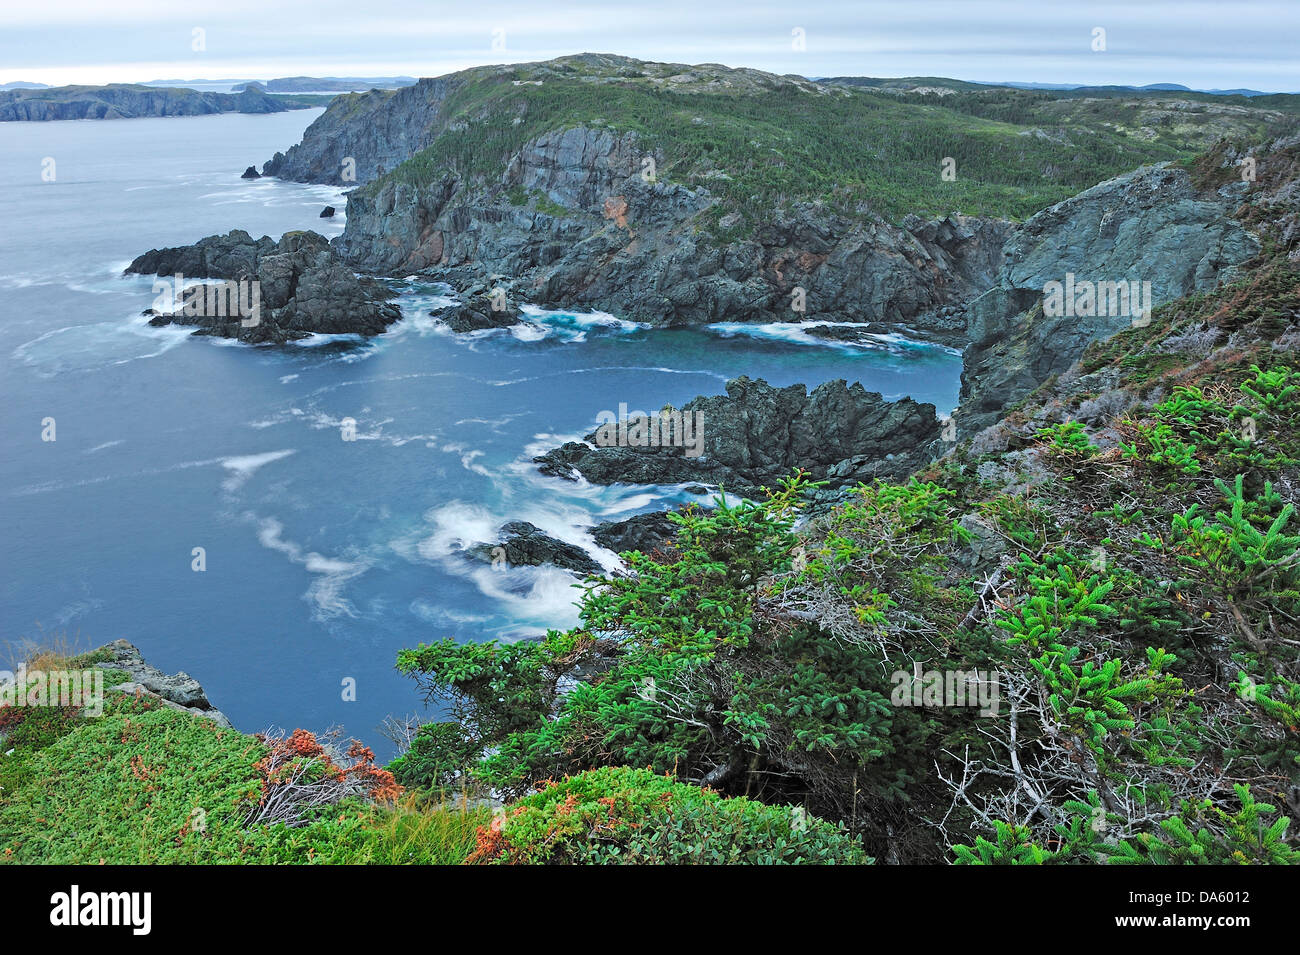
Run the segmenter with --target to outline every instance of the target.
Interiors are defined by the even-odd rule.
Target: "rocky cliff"
[[[1040,212],[1015,229],[1004,245],[996,285],[971,303],[966,313],[969,343],[964,355],[960,409],[956,417],[962,430],[983,428],[1053,375],[1069,369],[1089,343],[1150,319],[1141,310],[1214,286],[1233,277],[1241,265],[1259,252],[1259,241],[1231,216],[1246,191],[1246,182],[1229,183],[1216,190],[1198,190],[1185,169],[1163,166],[1143,168],[1107,181]],[[1100,287],[1109,282],[1124,283],[1129,300]],[[1054,302],[1048,295],[1049,283],[1061,283],[1061,297]],[[1150,301],[1144,301],[1145,283],[1149,283]]]
[[[508,161],[500,181],[487,186],[470,185],[451,172],[425,188],[393,178],[350,194],[347,227],[337,246],[356,267],[382,274],[417,272],[440,276],[511,276],[513,296],[546,306],[605,310],[654,325],[729,321],[836,321],[904,324],[937,341],[965,343],[959,303],[990,286],[1009,223],[956,215],[928,221],[912,216],[897,226],[873,216],[847,217],[816,203],[793,203],[763,219],[748,237],[730,240],[706,228],[704,220],[718,202],[708,189],[643,177],[648,152],[636,134],[575,127],[546,133],[529,142]]]
[[[337,247],[356,268],[378,274],[421,273],[465,284],[501,275],[513,284],[512,297],[544,306],[605,309],[657,325],[725,321],[886,322],[953,345],[967,343],[963,304],[994,285],[1012,216],[1031,213],[1115,173],[1177,154],[1173,147],[1099,125],[1095,116],[1058,116],[1045,99],[1006,89],[989,95],[1024,99],[1025,128],[942,111],[869,90],[843,88],[749,70],[648,62],[598,53],[538,63],[475,68],[399,89],[339,96],[296,145],[265,163],[266,173],[293,180],[357,186],[349,196],[347,227]],[[940,179],[945,154],[962,154],[962,173]],[[1276,117],[1247,109],[1237,121],[1259,125]],[[1060,136],[1036,136],[1039,119],[1058,123]],[[1107,118],[1124,119],[1125,104],[1107,104]],[[1095,146],[1081,152],[1070,138],[1085,135]]]
[[[961,346],[1020,312],[1027,270],[1038,267],[1140,271],[1168,250],[1207,259],[1197,282],[1216,270],[1214,240],[1198,234],[1199,224],[1222,214],[1222,202],[1182,195],[1173,182],[1105,187],[1106,194],[1133,193],[1116,204],[1095,195],[1074,206],[1053,206],[1099,182],[1155,161],[1190,158],[1218,135],[1252,136],[1290,120],[1280,111],[1214,103],[1157,102],[1147,97],[1079,102],[1061,95],[1002,89],[968,89],[953,110],[914,96],[717,66],[657,63],[601,54],[584,54],[539,63],[474,68],[404,88],[338,97],[295,146],[266,163],[267,173],[289,179],[355,185],[338,249],[358,269],[379,274],[423,273],[462,286],[488,280],[509,285],[512,298],[550,307],[603,309],[652,324],[795,321],[876,322]],[[1041,215],[1003,255],[1012,218]],[[968,326],[965,304],[1001,284]],[[1223,262],[1237,261],[1241,239],[1222,235]],[[1162,300],[1193,286],[1180,279],[1157,290]],[[1059,221],[1096,205],[1097,221]],[[1143,191],[1164,208],[1138,214]],[[1078,233],[1034,248],[1049,230]]]
[[[324,183],[346,186],[366,183],[384,174],[428,146],[441,127],[443,105],[456,80],[450,78],[421,79],[413,85],[396,90],[377,89],[341,95],[305,130],[302,142],[276,154],[264,164],[262,173],[291,181]]]

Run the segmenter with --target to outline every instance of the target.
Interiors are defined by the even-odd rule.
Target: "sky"
[[[267,79],[282,76],[434,76],[476,65],[540,60],[578,52],[616,53],[651,60],[743,66],[807,76],[941,76],[967,80],[1138,85],[1168,81],[1202,89],[1252,88],[1268,91],[1300,92],[1300,0],[1257,0],[1084,2],[987,0],[780,0],[610,0],[570,3],[542,0],[273,0],[5,0],[0,10],[0,83],[22,80],[49,84],[135,82],[157,79]]]

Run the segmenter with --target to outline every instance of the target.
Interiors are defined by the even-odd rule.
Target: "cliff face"
[[[270,113],[305,107],[310,104],[288,102],[268,95],[260,89],[249,89],[237,94],[225,94],[174,88],[159,88],[121,84],[100,87],[78,86],[31,90],[0,91],[0,121],[41,121],[83,119],[110,119],[164,116],[202,115],[227,112],[254,113]]]
[[[1001,216],[1028,215],[1078,190],[1147,162],[1191,156],[1206,133],[1198,127],[1175,142],[1130,131],[1134,103],[1105,101],[1088,108],[1021,91],[985,91],[959,109],[937,113],[931,104],[751,70],[646,62],[596,53],[540,63],[476,68],[403,88],[337,97],[296,146],[266,163],[267,173],[294,180],[350,185],[348,221],[336,247],[355,268],[379,274],[424,273],[462,285],[487,280],[510,286],[512,297],[544,306],[605,309],[653,324],[782,321],[873,322],[905,326],[923,336],[959,345],[1005,337],[1014,316],[1026,310],[1033,270],[1096,272],[1114,280],[1159,264],[1160,301],[1212,281],[1219,268],[1241,260],[1241,235],[1201,236],[1200,226],[1222,216],[1228,200],[1192,196],[1171,171],[1100,189],[1128,198],[1084,197],[1054,206],[1018,231],[1018,246],[1002,255],[1012,225]],[[1280,113],[1214,105],[1215,130],[1252,134],[1283,120]],[[989,124],[983,114],[1014,99],[1022,122]],[[1167,282],[1161,259],[1167,252],[1194,264]],[[940,160],[960,153],[963,171],[941,181]],[[1084,340],[1107,331],[1061,327],[1059,334]],[[967,318],[965,305],[997,285],[998,289]],[[1172,104],[1200,116],[1206,104]],[[973,385],[970,396],[981,408],[989,402]],[[971,215],[937,215],[958,205]]]
[[[847,218],[815,203],[796,203],[761,223],[750,237],[728,242],[701,221],[717,200],[707,189],[643,177],[646,152],[635,134],[575,127],[543,134],[510,158],[498,184],[472,187],[450,173],[426,188],[392,179],[350,194],[347,226],[338,248],[357,268],[384,274],[460,271],[481,278],[494,273],[512,277],[516,297],[555,307],[598,308],[654,324],[736,321],[872,321],[911,325],[941,341],[962,342],[962,320],[954,305],[990,286],[1008,223],[956,216],[926,222],[914,217],[897,227],[874,217]]]
[[[1259,252],[1259,241],[1231,216],[1246,189],[1243,182],[1223,186],[1218,191],[1198,192],[1186,171],[1169,167],[1147,167],[1102,183],[1033,216],[1011,234],[1004,247],[996,285],[969,305],[966,326],[970,342],[964,354],[961,399],[957,420],[963,429],[978,429],[994,422],[1003,410],[1023,398],[1052,375],[1068,370],[1089,343],[1145,321],[1131,302],[1128,309],[1106,307],[1100,297],[1089,307],[1083,283],[1126,282],[1149,283],[1152,306],[1213,287],[1235,275],[1239,266]],[[1051,282],[1063,283],[1062,300],[1070,288],[1077,290],[1071,306],[1058,315],[1046,295]]]
[[[421,79],[415,85],[396,90],[375,90],[338,96],[306,130],[301,143],[275,155],[263,165],[263,174],[293,181],[355,186],[371,181],[428,146],[441,126],[443,103],[456,82],[449,78]]]

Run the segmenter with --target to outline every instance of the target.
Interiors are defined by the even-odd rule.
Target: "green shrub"
[[[868,864],[871,860],[842,828],[806,814],[799,808],[766,805],[741,797],[729,798],[643,770],[608,768],[582,773],[517,802],[503,813],[502,820],[480,830],[478,847],[468,862],[504,864]]]

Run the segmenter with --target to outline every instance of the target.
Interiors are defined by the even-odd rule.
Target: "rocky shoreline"
[[[110,84],[103,86],[75,86],[0,91],[0,122],[11,121],[107,120],[156,116],[192,116],[234,112],[249,114],[265,114],[312,107],[317,104],[309,99],[268,95],[262,88],[249,88],[237,93],[200,92],[192,89],[169,87],[154,87],[132,84]]]

